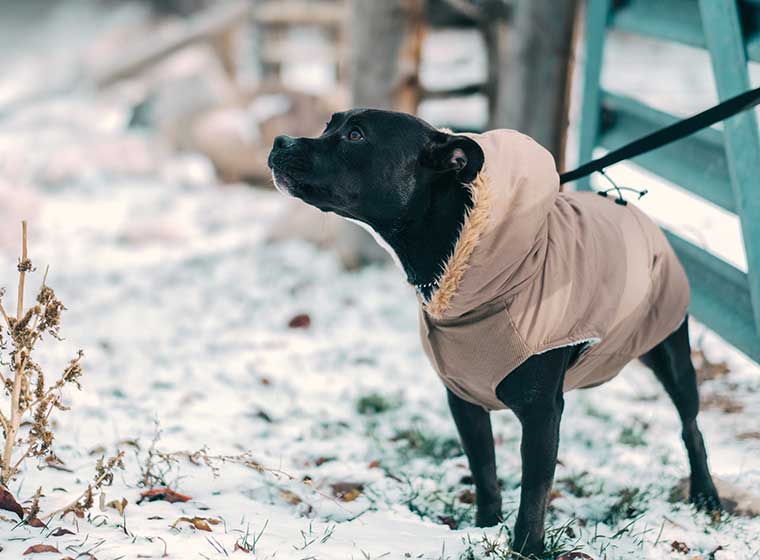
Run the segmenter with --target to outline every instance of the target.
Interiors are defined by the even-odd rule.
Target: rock
[[[734,515],[748,517],[752,518],[760,516],[760,495],[751,493],[748,488],[742,488],[729,481],[713,476],[713,480],[721,500],[722,507],[727,512]],[[682,478],[673,490],[672,496],[679,500],[688,501],[689,482],[689,478]]]
[[[270,87],[266,87],[245,95],[246,100],[238,104],[213,109],[198,117],[193,123],[188,146],[206,155],[214,165],[220,178],[227,182],[246,181],[271,185],[270,172],[267,166],[267,158],[275,137],[281,134],[296,136],[318,136],[333,112],[326,102],[313,95]]]

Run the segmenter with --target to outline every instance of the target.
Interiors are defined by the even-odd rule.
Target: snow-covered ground
[[[127,108],[122,102],[79,94],[36,105],[0,122],[0,286],[13,287],[19,243],[17,223],[22,215],[30,220],[30,254],[38,269],[28,284],[35,289],[47,264],[51,269],[48,280],[68,307],[62,326],[63,342],[45,341],[40,359],[55,372],[81,347],[86,352],[83,388],[65,395],[71,411],[56,415],[56,452],[70,471],[29,465],[9,489],[22,500],[43,486],[42,514],[70,502],[93,477],[96,458],[125,450],[125,470],[119,471],[105,501],[127,499],[123,515],[112,507],[95,507],[85,519],[54,519],[46,529],[17,526],[10,513],[0,519],[0,558],[18,558],[32,544],[53,544],[61,552],[30,556],[41,559],[90,553],[100,560],[123,558],[394,559],[458,560],[505,557],[506,529],[474,529],[468,469],[446,406],[443,388],[418,348],[416,298],[393,267],[376,267],[346,274],[334,255],[297,242],[268,244],[265,235],[285,202],[278,193],[241,186],[219,186],[205,161],[193,156],[163,156],[152,137],[126,128]],[[635,362],[612,382],[594,390],[568,393],[554,496],[549,509],[549,539],[558,551],[577,548],[596,558],[689,558],[744,559],[760,555],[760,519],[726,516],[718,522],[669,496],[688,468],[676,412],[652,375]],[[701,385],[706,407],[701,419],[714,475],[741,489],[760,494],[760,369],[695,322],[694,341],[713,362],[727,361],[729,372]],[[519,495],[519,425],[509,412],[492,415],[507,526],[511,528]],[[139,501],[148,462],[154,479],[191,498],[187,502]],[[211,518],[208,533],[179,518]],[[308,328],[288,327],[299,313],[311,318]],[[201,449],[212,467],[187,456]],[[164,463],[154,451],[173,453],[176,461]],[[14,81],[13,74],[3,75],[0,90]],[[75,534],[51,537],[60,526]],[[255,552],[235,551],[236,543]]]

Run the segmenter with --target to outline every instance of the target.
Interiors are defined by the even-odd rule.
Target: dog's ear
[[[469,183],[474,180],[484,164],[484,155],[480,146],[473,140],[465,136],[454,135],[443,132],[436,132],[424,149],[420,159],[422,165],[437,172],[446,173],[456,173],[457,178],[463,183]]]

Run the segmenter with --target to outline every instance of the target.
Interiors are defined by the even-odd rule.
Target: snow
[[[123,100],[79,92],[33,106],[0,122],[1,286],[13,287],[21,216],[30,219],[30,254],[37,268],[29,285],[38,287],[45,265],[52,267],[48,279],[68,308],[63,317],[63,342],[46,341],[39,357],[48,371],[58,371],[79,348],[85,349],[83,389],[65,395],[71,411],[57,414],[55,450],[71,473],[29,464],[9,489],[22,500],[44,487],[43,513],[66,504],[85,488],[99,455],[125,451],[125,467],[107,490],[107,501],[128,499],[123,517],[114,508],[94,509],[86,519],[55,519],[46,530],[0,520],[1,557],[16,558],[33,543],[55,544],[62,553],[30,556],[41,560],[90,551],[100,560],[131,558],[251,558],[234,545],[261,533],[255,548],[255,559],[485,559],[483,539],[504,542],[505,530],[473,528],[474,507],[463,500],[468,472],[446,404],[444,390],[418,347],[416,298],[393,265],[345,273],[335,255],[298,242],[266,243],[267,232],[286,200],[278,192],[217,184],[206,161],[194,155],[169,155],[148,133],[125,129],[129,114]],[[717,522],[684,503],[668,501],[671,490],[688,471],[677,415],[655,378],[633,362],[614,381],[593,390],[567,394],[554,496],[548,515],[550,536],[568,523],[573,531],[556,537],[566,549],[576,546],[596,558],[683,558],[670,544],[683,541],[691,550],[690,556],[722,560],[751,558],[760,552],[760,520],[728,516]],[[755,412],[760,404],[760,368],[694,321],[693,340],[712,361],[726,360],[731,372],[701,385],[703,396],[728,397],[744,409],[730,414],[708,407],[700,418],[714,475],[760,495],[760,439],[737,436],[759,430]],[[230,461],[218,464],[218,474],[183,457],[160,472],[170,487],[193,498],[186,503],[144,502],[138,506],[143,466],[158,430],[157,448],[168,453],[206,449],[209,456],[249,454],[266,469],[258,470]],[[519,424],[508,411],[492,415],[507,526],[511,528],[519,498]],[[363,484],[357,499],[345,502],[332,495],[335,483]],[[207,533],[175,521],[182,516],[221,519]],[[289,329],[289,320],[302,312],[311,316],[309,329]],[[369,397],[385,411],[362,415],[358,405]],[[20,70],[2,77],[0,92],[27,75]],[[76,535],[48,537],[56,527],[66,527]],[[630,512],[620,497],[632,496]],[[441,520],[459,523],[454,531]]]

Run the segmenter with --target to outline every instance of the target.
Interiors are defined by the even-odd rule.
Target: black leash
[[[619,197],[617,201],[623,201],[620,191],[623,187],[617,187],[608,176],[604,174],[604,169],[621,161],[626,160],[651,151],[683,138],[691,134],[760,104],[760,88],[756,88],[726,100],[702,112],[661,129],[610,152],[601,157],[584,164],[573,170],[565,172],[560,175],[560,183],[563,184],[589,175],[595,172],[599,172],[609,181],[613,184],[613,188],[599,193],[605,195],[610,190],[617,189]],[[641,198],[647,191],[638,191]]]

